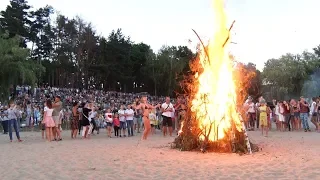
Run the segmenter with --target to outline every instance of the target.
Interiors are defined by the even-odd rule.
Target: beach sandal
[[[18,142],[22,142],[21,138],[20,140],[19,138]]]

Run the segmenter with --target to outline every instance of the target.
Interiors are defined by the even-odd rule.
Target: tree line
[[[264,87],[263,90],[265,94],[269,99],[273,98],[281,100],[292,98],[298,98],[301,96],[311,97],[315,97],[320,95],[320,73],[319,69],[320,65],[320,46],[314,47],[312,52],[306,51],[298,54],[294,54],[288,53],[278,58],[269,59],[265,64],[262,74],[263,83]]]
[[[54,8],[48,5],[35,10],[26,0],[10,0],[10,4],[0,14],[0,78],[1,97],[7,97],[9,87],[20,84],[42,85],[46,84],[50,86],[71,88],[100,89],[110,91],[135,92],[148,92],[155,95],[173,95],[181,90],[179,83],[184,76],[190,72],[189,61],[195,58],[196,54],[185,46],[164,46],[157,52],[153,51],[149,45],[144,43],[135,43],[130,37],[123,34],[121,29],[115,29],[106,37],[98,35],[92,24],[79,17],[72,18],[59,14],[53,20],[51,15],[55,13]],[[255,97],[261,96],[265,91],[270,96],[283,97],[288,94],[295,95],[310,91],[310,84],[314,86],[315,84],[311,77],[316,74],[319,67],[320,47],[316,47],[313,52],[306,52],[296,55],[288,54],[276,59],[271,59],[266,62],[262,72],[256,69],[255,63],[240,64],[246,70],[242,72],[254,72],[255,76],[250,82],[249,94]],[[314,91],[318,88],[313,87]]]
[[[50,19],[51,15],[55,12],[51,6],[46,6],[38,9],[34,9],[24,0],[11,0],[7,8],[0,13],[0,26],[3,39],[17,38],[20,49],[29,52],[24,54],[29,63],[37,64],[36,68],[31,70],[34,73],[32,77],[26,78],[21,75],[8,83],[13,84],[35,82],[39,84],[47,84],[50,86],[61,87],[111,90],[129,92],[140,92],[144,91],[156,94],[164,94],[171,95],[173,91],[177,86],[175,79],[188,67],[188,63],[195,55],[192,51],[185,46],[164,46],[156,53],[152,50],[150,46],[144,43],[136,43],[131,40],[129,36],[124,35],[120,29],[113,30],[108,37],[104,37],[97,34],[91,23],[87,22],[80,17],[70,18],[60,14],[54,20]]]

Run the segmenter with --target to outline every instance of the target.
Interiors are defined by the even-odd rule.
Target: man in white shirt
[[[311,121],[314,125],[316,127],[316,131],[319,130],[319,126],[317,120],[318,113],[317,112],[317,98],[313,97],[312,99],[312,103],[310,109],[309,116],[310,114]]]
[[[133,130],[134,122],[133,124],[134,113],[133,108],[132,110],[131,105],[128,105],[126,110],[125,111],[125,115],[127,124],[128,132],[128,136],[133,136]]]
[[[247,117],[246,126],[248,129],[249,130],[254,130],[255,125],[256,113],[256,106],[253,102],[252,99],[253,101],[252,97],[249,96],[244,105],[246,111]]]
[[[126,119],[125,112],[124,107],[125,109],[124,105],[121,105],[120,110],[118,110],[119,117],[120,123],[120,137],[122,137],[121,134],[121,129],[123,133],[124,138],[125,136],[126,138],[126,130],[125,132],[126,128]]]
[[[169,131],[169,135],[172,136],[172,117],[174,110],[174,108],[171,102],[170,101],[170,97],[166,97],[166,102],[161,105],[162,116],[163,120],[162,122],[163,130],[163,135],[166,136],[167,132],[167,127]]]

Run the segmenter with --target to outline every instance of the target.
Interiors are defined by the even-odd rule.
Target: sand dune
[[[248,132],[252,141],[259,144],[263,150],[252,155],[224,154],[219,154],[211,153],[205,154],[194,152],[182,152],[171,149],[169,143],[173,141],[173,138],[164,138],[159,134],[151,136],[149,140],[143,142],[139,141],[140,136],[121,138],[107,138],[104,129],[101,134],[95,136],[90,140],[71,140],[69,131],[63,131],[64,140],[60,142],[55,142],[49,143],[42,141],[40,132],[21,132],[24,142],[20,143],[17,142],[9,143],[8,135],[0,135],[0,145],[1,149],[0,158],[0,172],[2,180],[21,179],[49,179],[101,180],[110,179],[197,179],[201,180],[208,179],[315,179],[320,178],[320,165],[319,161],[320,143],[319,138],[320,134],[315,132],[286,132],[282,133],[278,132],[271,132],[268,138],[260,136],[260,132]]]

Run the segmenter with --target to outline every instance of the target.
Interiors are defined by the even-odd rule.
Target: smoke
[[[303,83],[303,85],[301,94],[306,97],[318,97],[320,94],[320,69],[318,69],[311,75],[310,76],[308,80]]]

